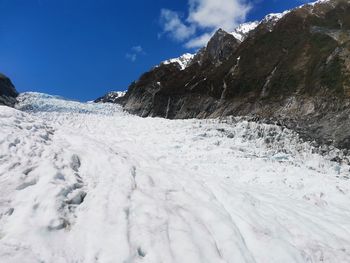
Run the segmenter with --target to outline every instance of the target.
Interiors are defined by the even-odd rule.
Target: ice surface
[[[0,106],[0,262],[13,263],[44,263],[177,262],[236,262],[350,262],[350,192],[349,165],[329,161],[333,156],[320,156],[309,144],[300,142],[296,134],[279,126],[259,124],[238,119],[212,120],[168,120],[156,118],[144,119],[126,114],[118,106],[110,104],[83,104],[45,95],[29,93],[21,95],[19,108],[28,111],[24,112]],[[340,153],[334,149],[333,155]]]

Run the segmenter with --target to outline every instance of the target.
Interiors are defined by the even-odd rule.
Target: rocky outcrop
[[[324,0],[314,4],[306,5],[282,14],[267,16],[256,28],[252,30],[242,42],[221,29],[215,34],[206,47],[199,51],[186,69],[180,70],[178,66],[172,64],[162,65],[146,73],[130,86],[128,92],[119,103],[123,104],[127,111],[144,117],[148,116],[172,118],[216,118],[230,115],[239,116],[250,116],[255,119],[277,122],[297,131],[306,139],[350,149],[350,0]]]
[[[18,93],[15,88],[10,79],[4,75],[0,73],[0,105],[4,105],[13,107],[16,102],[16,98],[18,95]]]
[[[110,92],[105,95],[104,96],[99,98],[94,101],[96,103],[119,103],[125,95],[127,93],[124,91],[113,91],[115,92]]]

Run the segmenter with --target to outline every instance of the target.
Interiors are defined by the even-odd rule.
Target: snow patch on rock
[[[191,62],[195,55],[193,54],[187,53],[177,58],[170,59],[163,62],[160,64],[168,65],[166,64],[171,64],[175,63],[179,65],[180,69],[183,70],[189,66]]]
[[[265,16],[264,18],[261,22],[261,23],[265,23],[270,22],[276,23],[287,14],[291,12],[291,10],[286,10],[288,11],[285,11],[281,13],[272,13]]]
[[[312,5],[313,6],[317,4],[323,3],[330,2],[330,0],[320,0],[310,3],[308,3],[308,5]]]
[[[259,24],[259,21],[252,21],[254,22],[250,22],[244,23],[240,25],[232,32],[231,33],[235,38],[242,42],[246,38],[249,33],[250,32],[256,28]]]

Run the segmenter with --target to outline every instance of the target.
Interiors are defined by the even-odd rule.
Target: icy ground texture
[[[314,154],[310,145],[300,143],[296,135],[279,127],[232,120],[185,120],[145,119],[125,114],[116,105],[84,104],[38,94],[25,94],[20,97],[20,108],[27,109],[27,113],[0,106],[0,263],[72,263],[177,262],[181,263],[246,262],[350,262],[350,190],[349,167],[328,161],[331,157]]]

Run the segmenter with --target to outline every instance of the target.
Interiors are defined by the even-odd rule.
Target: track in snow
[[[144,119],[123,113],[117,105],[84,104],[32,93],[22,95],[19,107],[29,112],[27,113],[0,106],[0,262],[44,263],[136,262],[350,262],[350,190],[349,167],[329,161],[330,157],[317,155],[309,144],[300,142],[295,134],[280,127],[232,120],[186,120]]]

